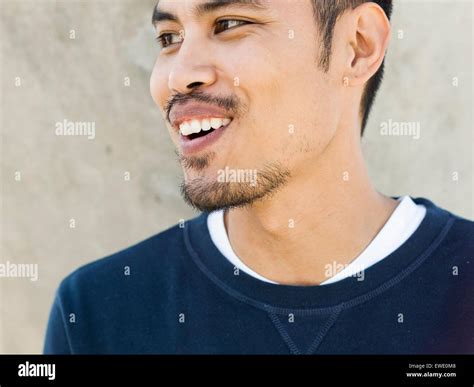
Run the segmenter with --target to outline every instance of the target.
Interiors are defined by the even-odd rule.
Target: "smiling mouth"
[[[207,136],[208,135],[219,129],[223,129],[230,125],[233,119],[229,117],[208,117],[210,118],[199,119],[195,119],[182,122],[179,126],[179,132],[186,140],[190,141]]]

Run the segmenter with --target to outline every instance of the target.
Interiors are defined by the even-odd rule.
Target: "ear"
[[[348,79],[348,85],[353,86],[364,85],[377,71],[380,67],[385,57],[386,50],[391,36],[391,28],[390,23],[385,13],[381,7],[375,3],[371,2],[367,2],[357,7],[351,12],[352,20],[349,38],[351,54],[349,62],[347,64],[346,79]]]

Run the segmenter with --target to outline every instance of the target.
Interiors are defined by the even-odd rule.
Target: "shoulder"
[[[458,283],[458,288],[474,290],[474,283],[471,278],[474,274],[474,264],[472,255],[474,251],[474,222],[446,210],[440,210],[446,212],[448,220],[441,233],[442,240],[434,251],[433,256],[439,258],[431,260],[434,266],[433,270],[439,273],[450,273],[449,278],[457,280],[448,282],[451,284]]]
[[[453,219],[453,234],[459,238],[461,238],[466,237],[466,238],[471,240],[472,242],[472,237],[474,237],[474,221],[469,220],[460,216],[450,213],[450,214]]]
[[[184,226],[179,224],[124,249],[80,267],[65,277],[59,287],[57,295],[61,298],[76,299],[85,293],[91,298],[104,295],[111,295],[130,291],[129,287],[133,286],[133,293],[141,288],[145,289],[152,283],[156,285],[167,280],[176,271],[186,258],[186,250],[184,242],[184,231],[188,224],[195,221],[198,217],[186,222]]]
[[[450,220],[452,224],[446,236],[446,242],[450,245],[453,250],[461,252],[466,252],[472,253],[474,250],[474,222],[472,221],[452,213],[449,213],[450,217]]]
[[[415,203],[424,205],[427,209],[429,216],[425,216],[432,222],[439,225],[443,231],[441,233],[444,238],[444,243],[458,249],[468,248],[473,246],[474,240],[474,222],[452,212],[435,204],[429,200],[424,198],[414,198]]]
[[[423,273],[434,283],[450,286],[454,284],[459,288],[467,289],[474,287],[471,279],[474,274],[474,265],[472,254],[474,250],[474,222],[437,205],[425,198],[413,198],[414,202],[419,205],[423,205],[426,209],[426,213],[421,223],[408,241],[408,245],[419,263],[423,262]]]

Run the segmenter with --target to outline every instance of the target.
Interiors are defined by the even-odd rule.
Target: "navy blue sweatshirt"
[[[57,292],[47,329],[44,352],[48,354],[358,354],[387,354],[474,353],[474,309],[473,305],[474,223],[449,213],[423,198],[413,200],[427,207],[426,216],[417,230],[402,246],[380,262],[367,269],[363,281],[354,276],[335,283],[322,286],[295,286],[266,283],[235,269],[213,244],[207,226],[207,214],[202,214],[182,227],[178,225],[124,250],[80,268],[63,280]]]

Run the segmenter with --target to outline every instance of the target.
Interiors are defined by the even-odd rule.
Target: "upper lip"
[[[232,118],[227,112],[226,110],[219,107],[201,103],[192,102],[181,105],[178,105],[172,108],[169,117],[170,122],[175,129],[178,130],[181,123],[195,119],[199,120],[212,117],[219,118]]]

